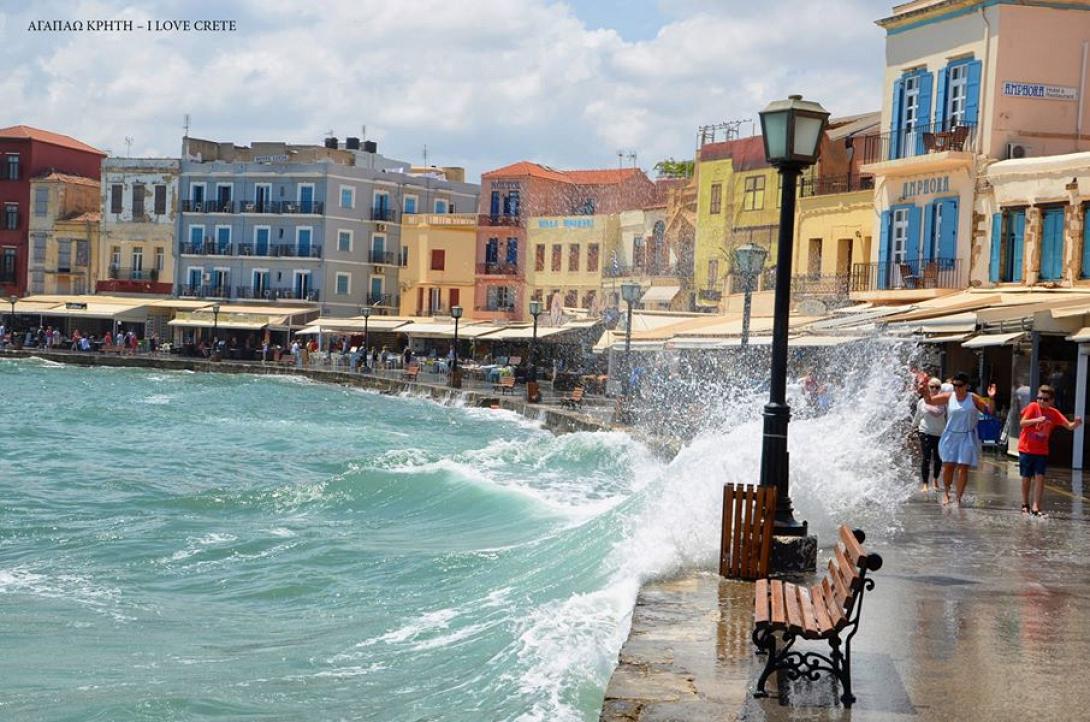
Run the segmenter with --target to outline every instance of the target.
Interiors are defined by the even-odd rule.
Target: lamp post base
[[[777,574],[803,573],[816,571],[817,544],[817,537],[812,535],[796,536],[782,536],[778,535],[773,535],[769,567],[771,572]]]
[[[450,372],[449,384],[450,388],[460,389],[462,386],[462,373],[460,369],[452,369]]]
[[[539,385],[536,381],[528,381],[526,385],[526,399],[528,403],[537,403],[541,401],[541,397]]]

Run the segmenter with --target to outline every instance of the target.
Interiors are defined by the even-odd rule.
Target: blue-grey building
[[[249,148],[186,137],[183,141],[180,181],[181,207],[178,221],[175,280],[177,295],[215,299],[296,299],[320,302],[324,316],[355,316],[363,305],[373,305],[380,314],[396,314],[399,304],[399,269],[407,260],[401,243],[400,220],[403,213],[471,213],[478,205],[479,185],[464,183],[462,169],[418,168],[379,155],[374,141],[326,139],[324,146],[254,143]]]

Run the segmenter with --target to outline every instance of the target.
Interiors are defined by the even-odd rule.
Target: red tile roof
[[[565,183],[573,182],[563,172],[535,163],[527,161],[520,161],[483,174],[482,178],[521,176],[533,176]]]
[[[34,180],[57,181],[70,184],[92,186],[97,188],[101,184],[97,180],[81,176],[55,172],[51,172],[37,177]]]
[[[97,223],[101,221],[101,212],[95,211],[91,212],[85,212],[71,218],[61,220],[69,222],[82,222]]]
[[[615,169],[571,170],[562,172],[569,177],[576,183],[581,184],[602,185],[620,183],[643,172],[637,168],[621,168]]]
[[[641,170],[637,168],[576,170],[559,170],[529,161],[521,161],[482,174],[483,179],[519,176],[530,176],[542,178],[557,182],[581,185],[605,185],[621,183],[630,178],[642,174]]]
[[[23,125],[17,125],[0,129],[0,139],[28,139],[81,151],[97,154],[105,157],[106,153],[68,136]]]
[[[708,143],[699,149],[699,160],[706,161],[729,159],[733,160],[732,166],[735,171],[749,170],[768,167],[766,159],[762,136],[752,136],[752,137],[716,143]]]

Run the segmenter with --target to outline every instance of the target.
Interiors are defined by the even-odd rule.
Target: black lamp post
[[[760,246],[751,243],[736,248],[734,252],[734,268],[742,276],[744,285],[744,297],[743,320],[741,342],[742,347],[748,346],[752,299],[753,281],[762,271],[768,251]]]
[[[527,380],[527,401],[532,403],[540,400],[537,383],[535,355],[538,323],[538,318],[543,309],[541,300],[534,299],[529,302],[529,312],[533,319],[533,333],[529,351],[529,368]]]
[[[630,420],[630,413],[629,406],[631,390],[631,374],[632,370],[631,359],[631,338],[633,305],[639,301],[642,295],[642,286],[638,283],[621,283],[621,297],[627,304],[627,316],[625,342],[624,364],[625,368],[622,380],[623,395],[621,420],[626,423]]]
[[[365,323],[365,330],[363,346],[363,362],[362,366],[365,371],[369,369],[368,361],[369,351],[369,343],[368,339],[369,335],[369,318],[372,313],[372,309],[371,306],[363,306],[361,309],[361,315],[363,316]]]
[[[790,419],[790,408],[786,402],[786,387],[791,267],[797,180],[803,169],[815,164],[820,152],[820,144],[829,115],[819,103],[803,100],[801,95],[792,95],[786,100],[772,102],[760,114],[766,157],[769,164],[776,167],[781,177],[781,203],[775,288],[774,323],[771,362],[770,399],[764,410],[764,430],[760,484],[778,486],[778,495],[774,534],[790,536],[806,536],[807,524],[795,520],[789,493],[788,427]]]
[[[458,369],[458,335],[459,321],[463,313],[463,308],[460,306],[453,306],[450,310],[451,315],[455,323],[453,343],[453,356],[450,374],[450,386],[453,388],[461,388],[461,383],[460,373]]]
[[[13,294],[8,298],[11,308],[9,322],[9,332],[13,347],[14,346],[15,334],[14,326],[15,320],[15,307],[18,297]]]
[[[214,315],[213,338],[213,344],[217,343],[218,327],[218,316],[220,312],[220,304],[213,304],[211,308]]]

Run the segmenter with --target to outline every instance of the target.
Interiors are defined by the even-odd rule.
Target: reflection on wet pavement
[[[851,710],[840,707],[834,685],[826,679],[780,686],[780,696],[756,701],[749,694],[740,715],[745,720],[927,720],[1087,719],[1090,715],[1090,686],[1080,680],[1090,655],[1090,521],[1085,517],[1082,478],[1076,471],[1050,475],[1046,496],[1047,519],[1021,515],[1018,470],[1002,460],[988,460],[970,482],[971,505],[964,509],[941,506],[936,496],[921,494],[901,509],[899,530],[868,529],[867,546],[883,556],[885,567],[874,575],[877,588],[866,596],[860,630],[853,642],[853,687],[858,700]],[[738,653],[736,617],[747,618],[740,604],[722,612],[728,638],[719,656],[722,664]],[[750,643],[747,654],[733,662],[751,669],[751,686],[757,675]]]

